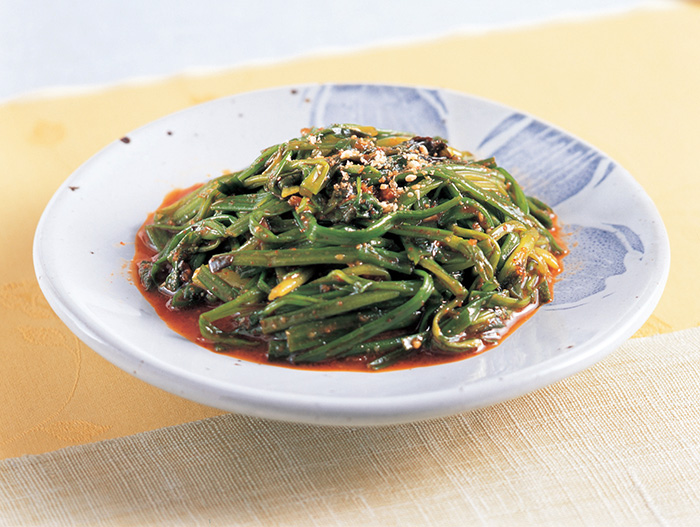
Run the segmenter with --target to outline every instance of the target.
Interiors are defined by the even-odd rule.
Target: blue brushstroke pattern
[[[359,124],[370,124],[376,127],[410,132],[419,131],[420,135],[447,136],[446,120],[447,108],[436,90],[376,85],[325,85],[319,92],[312,102],[311,121],[315,126],[349,122]]]
[[[611,161],[610,160],[608,167],[607,167],[603,176],[600,180],[596,182],[595,187],[596,187],[603,183],[616,167],[616,164]]]
[[[555,206],[578,193],[591,182],[599,166],[606,159],[595,150],[570,136],[538,121],[532,121],[523,128],[511,136],[491,153],[500,165],[512,172],[517,179],[521,179],[526,193],[537,196],[551,206]],[[487,136],[487,140],[482,141],[481,146],[488,148],[487,143],[497,142],[497,136],[506,132],[521,120],[521,114],[513,114],[496,126]]]
[[[644,254],[645,251],[643,242],[639,235],[629,227],[625,225],[617,224],[608,224],[620,232],[625,238],[631,248],[639,253]]]
[[[511,128],[519,123],[527,117],[524,114],[516,113],[511,115],[505,119],[489,132],[486,136],[478,146],[479,151],[485,144],[492,140],[496,138],[507,131]]]
[[[564,272],[554,287],[554,299],[551,306],[564,305],[578,302],[604,290],[606,281],[609,277],[622,274],[626,271],[624,260],[628,252],[628,248],[617,232],[591,227],[572,225],[565,228],[571,233],[567,238],[567,243],[572,250],[570,255],[564,259]]]

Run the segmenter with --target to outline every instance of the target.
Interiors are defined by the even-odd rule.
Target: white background
[[[289,1],[185,0],[0,0],[0,100],[28,94],[46,93],[46,89],[95,87],[126,80],[144,79],[184,72],[197,72],[306,55],[398,43],[464,32],[491,31],[516,26],[584,16],[602,16],[627,10],[659,5],[660,1],[628,0],[496,0],[492,1],[402,0]]]

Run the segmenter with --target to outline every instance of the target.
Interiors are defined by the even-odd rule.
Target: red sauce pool
[[[211,305],[187,309],[172,309],[169,305],[169,297],[156,291],[146,291],[139,278],[138,265],[142,261],[151,259],[156,253],[150,245],[144,228],[152,222],[154,214],[152,212],[138,231],[135,241],[135,254],[130,267],[132,279],[146,299],[152,306],[158,315],[172,330],[191,341],[214,352],[257,363],[299,369],[325,371],[351,371],[372,372],[366,365],[373,358],[359,357],[350,357],[321,363],[294,365],[280,361],[267,361],[266,348],[262,343],[260,348],[228,350],[224,352],[217,351],[212,343],[201,336],[198,324],[199,316],[202,312],[212,309]],[[400,370],[454,362],[482,353],[492,348],[518,328],[536,312],[537,307],[530,306],[515,314],[508,326],[499,330],[500,340],[493,344],[487,344],[472,354],[446,355],[422,351],[411,355],[398,363],[379,371]],[[202,186],[198,184],[188,188],[174,190],[167,195],[159,208],[169,205]],[[555,227],[552,231],[558,242],[563,246],[560,230],[555,221]],[[558,258],[560,268],[565,253]],[[554,276],[549,282],[555,281]]]

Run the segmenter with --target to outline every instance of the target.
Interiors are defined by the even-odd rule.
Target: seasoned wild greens
[[[457,150],[440,139],[346,124],[303,130],[301,136],[268,148],[245,170],[215,178],[176,202],[158,210],[145,230],[156,255],[138,265],[142,286],[168,295],[171,309],[184,310],[194,306],[209,306],[199,317],[200,334],[221,349],[263,348],[269,360],[296,364],[326,361],[352,356],[365,356],[368,368],[379,369],[418,354],[472,354],[499,340],[520,311],[550,301],[553,277],[558,273],[564,250],[553,235],[553,211],[537,199],[527,196],[512,176],[493,159],[475,160],[471,154]]]

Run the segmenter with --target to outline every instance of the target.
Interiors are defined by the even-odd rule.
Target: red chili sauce
[[[211,305],[185,309],[172,309],[168,301],[170,297],[155,290],[146,291],[139,278],[138,267],[140,262],[151,259],[156,253],[149,243],[145,227],[153,221],[154,214],[152,212],[138,231],[135,241],[135,254],[130,267],[133,281],[161,319],[174,331],[189,340],[212,351],[252,362],[300,369],[324,371],[358,371],[367,372],[374,371],[367,367],[367,363],[376,358],[363,356],[349,357],[320,363],[302,364],[292,364],[282,361],[268,361],[266,353],[267,347],[263,341],[259,348],[247,348],[223,351],[216,351],[214,344],[201,336],[198,323],[200,314],[215,307]],[[381,371],[399,370],[455,362],[484,352],[496,346],[532,316],[539,306],[530,305],[515,314],[506,327],[496,330],[500,337],[495,343],[486,345],[471,353],[452,355],[431,352],[424,350],[411,354],[397,363],[382,369]],[[171,204],[202,185],[198,184],[191,187],[172,191],[164,199],[161,208]],[[562,234],[555,217],[553,234],[563,248]],[[567,254],[567,250],[558,259],[561,273],[563,257]],[[390,333],[385,333],[376,338],[388,337]],[[550,282],[554,281],[556,277],[551,277]]]

